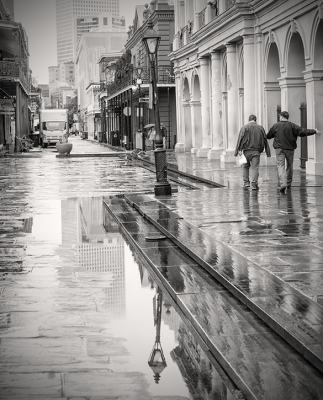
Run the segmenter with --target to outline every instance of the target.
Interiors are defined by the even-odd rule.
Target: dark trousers
[[[293,166],[294,154],[294,150],[284,150],[280,148],[276,148],[278,149],[275,149],[276,155],[276,160],[278,176],[278,182],[281,187],[291,186],[293,175]]]
[[[260,156],[260,152],[256,150],[244,150],[244,154],[247,160],[247,164],[243,164],[243,176],[244,184],[249,184],[249,169],[251,173],[251,185],[253,186],[257,186],[258,184],[259,170]]]

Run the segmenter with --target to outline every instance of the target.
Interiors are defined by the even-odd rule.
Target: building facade
[[[103,13],[104,14],[90,16],[80,17],[76,17],[74,22],[75,26],[74,35],[77,37],[74,37],[74,43],[78,44],[81,38],[82,34],[92,31],[92,32],[97,31],[103,32],[104,31],[121,31],[126,32],[125,23],[125,17],[116,17],[111,14]]]
[[[75,86],[75,67],[73,62],[66,62],[68,63],[63,63],[59,64],[59,80],[61,84],[63,84],[71,86]]]
[[[59,67],[57,66],[50,66],[49,68],[48,66],[49,80],[49,96],[50,96],[55,92],[56,92],[58,88],[59,76]]]
[[[19,151],[21,147],[21,138],[26,135],[28,137],[30,129],[31,110],[29,104],[29,96],[31,92],[31,71],[29,68],[29,62],[28,41],[26,33],[21,24],[13,21],[11,10],[13,9],[11,1],[0,0],[0,144],[9,152]]]
[[[108,13],[115,17],[119,17],[119,0],[98,0],[94,1],[84,0],[56,0],[56,18],[57,40],[57,60],[58,64],[65,63],[65,62],[74,61],[76,52],[77,41],[77,34],[76,17],[83,17],[98,16],[99,14]]]
[[[213,1],[189,0],[185,1],[175,0],[175,33],[172,53],[169,55],[174,64],[177,93],[177,118],[178,140],[175,151],[196,153],[198,157],[218,158],[223,162],[235,162],[233,155],[240,126],[247,123],[249,114],[256,114],[259,122],[268,131],[272,124],[276,122],[279,110],[287,110],[290,114],[290,120],[303,127],[323,129],[322,99],[323,83],[323,17],[322,2],[313,0],[271,0],[263,1],[221,0]],[[323,174],[323,137],[313,136],[299,142],[299,147],[295,155],[295,167],[306,166],[306,172],[313,174]],[[268,158],[263,162],[270,162]]]
[[[128,149],[139,149],[148,150],[153,149],[154,145],[152,141],[146,139],[147,131],[143,128],[148,124],[154,124],[155,120],[152,106],[151,73],[149,59],[143,44],[141,40],[148,28],[148,23],[152,23],[154,29],[161,38],[156,60],[156,74],[160,119],[166,138],[166,148],[173,149],[176,142],[176,118],[175,85],[172,64],[168,56],[172,48],[172,39],[174,35],[174,8],[171,1],[161,0],[154,0],[144,6],[137,6],[133,23],[129,28],[127,41],[125,45],[125,52],[117,61],[108,67],[109,83],[105,92],[100,94],[101,99],[106,96],[106,101],[101,103],[101,110],[104,106],[108,111],[106,115],[107,119],[106,126],[107,141],[112,145],[122,146]],[[105,62],[102,64],[102,73],[106,68]]]
[[[103,53],[119,54],[127,41],[127,32],[90,32],[83,34],[77,49],[75,64],[79,106],[80,114],[80,130],[89,138],[94,138],[96,129],[95,119],[100,117],[100,105],[97,95],[100,90],[100,71],[98,61]]]

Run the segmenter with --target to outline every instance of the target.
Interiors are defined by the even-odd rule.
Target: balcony
[[[31,88],[31,84],[29,76],[26,72],[22,62],[18,59],[19,60],[8,60],[0,61],[0,80],[10,81],[14,80],[15,81],[19,80],[24,89],[26,93],[29,93]]]
[[[121,78],[120,82],[116,82],[107,85],[107,92],[109,97],[110,97],[117,93],[121,92],[130,87],[136,84],[136,81],[138,77],[135,69],[128,72],[130,73],[122,78]],[[170,66],[159,66],[156,70],[158,76],[157,80],[157,84],[171,85],[175,83],[175,78],[173,74],[173,68]],[[151,73],[150,68],[144,67],[141,76],[142,84],[151,84]],[[102,87],[106,86],[103,83]]]
[[[206,7],[197,14],[195,20],[195,25],[193,21],[189,21],[187,25],[174,35],[174,39],[178,44],[179,49],[185,46],[191,42],[191,38],[193,34],[213,20],[219,15],[218,0],[213,2],[209,2],[208,6]],[[231,0],[235,4],[235,0]]]

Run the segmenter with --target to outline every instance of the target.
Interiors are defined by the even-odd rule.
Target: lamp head
[[[153,28],[153,26],[152,22],[148,22],[147,31],[146,29],[145,35],[142,39],[142,41],[144,45],[149,56],[153,56],[157,54],[158,48],[161,38],[158,34]]]
[[[141,77],[141,76],[143,69],[141,66],[138,66],[137,69],[137,74],[139,80]]]

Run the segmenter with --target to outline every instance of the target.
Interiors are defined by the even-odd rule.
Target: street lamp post
[[[171,187],[167,179],[167,172],[166,151],[163,147],[163,138],[161,133],[159,109],[157,93],[156,63],[156,58],[159,44],[161,38],[153,28],[152,22],[148,22],[148,28],[142,40],[149,57],[151,73],[151,79],[153,90],[153,103],[155,122],[156,137],[155,142],[156,149],[154,151],[155,158],[156,178],[157,182],[155,186],[155,196],[171,195]]]
[[[141,124],[141,109],[142,111],[140,99],[141,99],[141,87],[142,81],[141,76],[143,69],[141,66],[138,66],[136,70],[137,72],[137,83],[136,81],[138,88],[138,108],[139,112],[138,129],[142,134],[142,149],[144,152],[145,148],[145,140]]]

